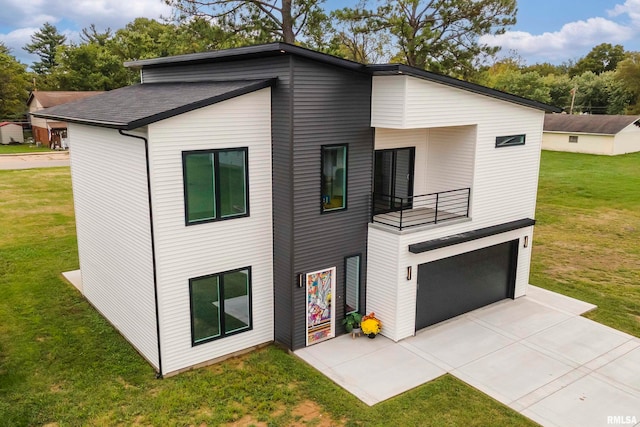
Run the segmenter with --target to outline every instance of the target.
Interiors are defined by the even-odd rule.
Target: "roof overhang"
[[[409,245],[409,252],[416,254],[425,252],[474,240],[523,228],[535,225],[535,219],[525,218],[523,219],[514,221],[493,226],[478,229],[458,234],[448,236],[423,242]]]
[[[547,112],[562,112],[560,108],[479,85],[423,70],[418,68],[401,64],[391,64],[367,65],[297,46],[281,42],[273,43],[183,55],[125,62],[125,67],[136,68],[157,68],[173,66],[235,61],[256,58],[286,55],[294,55],[350,70],[365,73],[371,75],[408,75],[498,99]]]
[[[558,113],[564,110],[557,107],[533,100],[525,98],[473,83],[456,79],[451,77],[423,70],[418,68],[400,64],[382,64],[380,65],[368,65],[366,66],[374,76],[405,75],[430,81],[452,87],[487,96],[547,112],[554,112]]]
[[[175,116],[275,85],[276,78],[254,81],[236,82],[232,89],[212,91],[212,96],[206,96],[206,88],[231,83],[227,82],[157,83],[124,87],[104,94],[78,101],[30,113],[32,116],[72,123],[125,130],[135,129]],[[109,118],[116,116],[115,112],[122,113],[121,109],[127,107],[132,110],[131,115],[119,120],[109,120]],[[195,87],[197,94],[190,98],[179,89],[190,86]],[[138,106],[149,106],[142,114],[139,109],[130,107],[133,99]],[[174,101],[171,97],[173,91],[174,98],[181,98]]]

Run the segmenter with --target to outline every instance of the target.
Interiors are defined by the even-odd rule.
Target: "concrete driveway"
[[[596,306],[531,286],[527,296],[514,301],[506,300],[474,311],[421,331],[415,336],[397,343],[380,336],[373,340],[344,336],[296,351],[297,355],[366,403],[372,405],[434,379],[448,372],[492,397],[544,426],[579,427],[615,425],[640,425],[640,339],[579,316]],[[376,366],[375,373],[371,373],[371,366]]]
[[[43,152],[24,154],[6,154],[0,155],[0,170],[25,169],[51,167],[69,166],[70,164],[68,151],[52,151],[50,152]]]

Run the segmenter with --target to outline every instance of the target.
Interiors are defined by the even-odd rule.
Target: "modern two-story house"
[[[83,294],[163,376],[172,374],[274,341],[293,351],[342,334],[341,320],[348,311],[374,312],[383,323],[382,334],[397,341],[415,334],[417,330],[496,301],[524,295],[527,288],[544,113],[555,107],[403,65],[364,65],[283,43],[264,45],[126,63],[141,70],[142,83],[36,113],[40,117],[69,122],[72,174]]]

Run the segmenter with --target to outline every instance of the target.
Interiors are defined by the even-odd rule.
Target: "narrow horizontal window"
[[[187,225],[248,215],[248,169],[247,148],[183,152],[183,167],[186,223]]]
[[[518,135],[502,136],[496,137],[495,147],[498,148],[512,146],[525,145],[526,134],[522,134]]]
[[[199,344],[248,330],[252,329],[251,312],[251,271],[250,266],[242,269],[196,278],[190,280],[190,297],[192,340],[193,345]]]
[[[572,143],[577,143],[578,141],[578,136],[574,135],[570,135],[569,138],[569,142]]]
[[[338,146],[322,146],[321,169],[322,210],[323,212],[346,209],[347,184],[347,145],[340,145]]]

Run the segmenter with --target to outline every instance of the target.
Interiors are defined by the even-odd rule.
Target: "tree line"
[[[624,52],[623,46],[598,45],[587,55],[574,63],[525,65],[515,54],[506,59],[495,60],[498,48],[481,43],[481,35],[502,33],[515,22],[516,0],[383,0],[373,3],[363,0],[354,7],[328,11],[322,8],[322,0],[163,0],[172,7],[173,15],[161,21],[139,17],[119,30],[98,30],[94,24],[82,30],[79,42],[68,42],[53,24],[46,23],[35,33],[24,49],[38,57],[29,70],[15,58],[5,45],[0,45],[0,118],[18,118],[24,115],[29,90],[108,90],[136,83],[139,77],[137,73],[124,67],[123,62],[127,61],[221,49],[277,41],[284,41],[363,63],[398,62],[458,78],[555,105],[578,112],[619,114],[640,112],[640,52]]]

